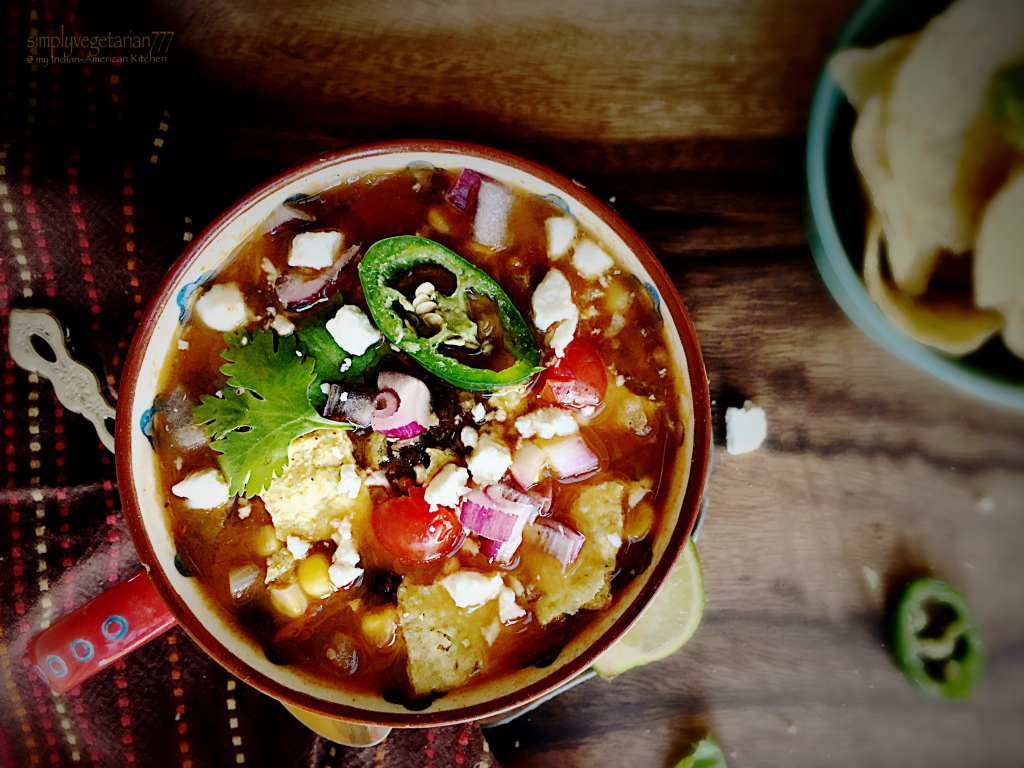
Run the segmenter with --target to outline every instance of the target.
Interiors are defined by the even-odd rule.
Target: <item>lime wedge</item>
[[[692,637],[702,618],[704,603],[703,577],[696,547],[691,538],[660,590],[632,627],[594,663],[593,668],[601,677],[611,678],[632,668],[665,658],[679,649]]]

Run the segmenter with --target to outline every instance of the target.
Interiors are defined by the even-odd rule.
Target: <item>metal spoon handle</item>
[[[12,359],[24,369],[43,375],[51,381],[58,399],[65,408],[85,416],[94,426],[103,445],[113,453],[115,444],[112,428],[115,412],[102,395],[99,379],[92,370],[72,358],[66,347],[64,329],[53,315],[44,310],[13,309],[10,313],[9,348]]]

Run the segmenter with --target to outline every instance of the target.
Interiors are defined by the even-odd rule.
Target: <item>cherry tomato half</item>
[[[587,340],[575,339],[566,347],[564,356],[546,370],[542,376],[539,397],[542,401],[553,403],[578,410],[588,406],[596,407],[602,403],[607,390],[608,382],[606,368],[596,348]]]
[[[433,513],[424,498],[424,489],[412,488],[409,495],[393,498],[375,507],[372,512],[372,525],[378,541],[393,556],[401,560],[417,563],[426,563],[452,553],[462,540],[462,525],[456,514],[449,508],[439,507]]]

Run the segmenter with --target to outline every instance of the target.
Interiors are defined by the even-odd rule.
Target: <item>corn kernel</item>
[[[298,584],[308,596],[315,598],[321,598],[329,594],[334,590],[329,577],[329,562],[326,556],[322,554],[314,554],[302,560],[298,567]]]
[[[450,230],[450,226],[441,208],[433,207],[428,212],[427,216],[429,224],[438,232],[442,234],[447,234]]]
[[[624,527],[624,535],[631,541],[638,541],[647,536],[651,529],[654,519],[654,509],[648,501],[641,501],[633,508],[627,512]]]
[[[268,557],[276,552],[280,547],[280,543],[277,538],[275,528],[271,525],[266,525],[261,528],[256,537],[256,551],[260,556]]]
[[[296,618],[302,615],[308,606],[307,598],[297,584],[291,584],[285,587],[271,587],[269,591],[274,605],[280,612],[292,618]]]
[[[605,290],[605,302],[608,308],[612,312],[622,312],[629,308],[633,301],[634,296],[631,290],[625,285],[623,280],[619,279],[613,279]]]
[[[388,647],[393,644],[396,638],[398,625],[398,616],[397,609],[393,606],[386,606],[368,613],[362,619],[362,632],[368,642],[380,648]]]

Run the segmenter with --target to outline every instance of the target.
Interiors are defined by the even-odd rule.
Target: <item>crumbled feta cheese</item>
[[[551,269],[537,287],[532,298],[532,304],[535,324],[539,330],[545,331],[557,322],[578,319],[578,310],[572,300],[571,288],[568,281],[558,269]]]
[[[497,638],[502,626],[499,620],[494,620],[491,624],[483,628],[482,633],[485,640],[489,646],[493,644]]]
[[[316,269],[323,269],[331,266],[337,257],[343,245],[344,237],[341,232],[333,231],[321,231],[319,232],[303,232],[295,235],[290,245],[288,260],[288,266],[305,267]]]
[[[332,563],[339,565],[356,566],[360,561],[360,556],[355,548],[350,519],[346,518],[333,523],[337,533],[331,534],[331,539],[337,546],[332,556]]]
[[[496,483],[502,477],[512,464],[512,456],[507,446],[490,435],[484,435],[479,438],[478,443],[467,463],[469,471],[479,485],[484,486]]]
[[[341,589],[349,585],[357,579],[363,574],[364,569],[358,567],[343,565],[330,565],[328,569],[328,576],[333,586],[337,589]]]
[[[326,395],[329,394],[331,385],[325,382],[320,385],[320,389],[322,393]]]
[[[449,593],[457,606],[463,608],[474,609],[483,605],[498,596],[504,585],[501,577],[498,573],[487,576],[481,573],[470,571],[459,571],[444,578],[440,582]]]
[[[494,417],[497,422],[502,423],[506,421],[507,414],[504,408],[498,408],[495,412]]]
[[[636,485],[630,492],[627,501],[629,508],[634,508],[643,498],[647,494],[652,490],[641,485]]]
[[[185,506],[190,509],[203,509],[212,510],[223,506],[230,500],[229,487],[221,472],[216,469],[207,469],[193,472],[170,488],[173,494],[185,500]]]
[[[471,414],[476,422],[481,422],[485,420],[486,416],[486,411],[484,406],[482,403],[478,403],[472,407]]]
[[[178,349],[183,351],[189,349],[189,342],[185,340],[178,340],[177,345]]]
[[[332,564],[328,569],[328,576],[333,586],[339,589],[349,585],[353,582],[365,571],[361,568],[356,567],[360,561],[360,557],[355,547],[351,529],[351,521],[347,518],[334,523],[336,531],[331,537],[337,546],[332,556]]]
[[[573,338],[578,324],[579,312],[572,300],[571,288],[565,276],[558,269],[551,269],[539,285],[532,296],[532,304],[535,326],[542,331],[546,331],[554,325],[554,329],[550,334],[549,342],[554,350],[557,357],[563,356],[565,348]]]
[[[462,443],[468,448],[475,448],[478,443],[478,432],[472,427],[466,426],[462,428],[460,435]]]
[[[370,321],[363,311],[359,307],[352,305],[345,305],[338,310],[335,317],[327,321],[325,328],[344,351],[352,355],[361,355],[372,345],[378,342],[381,338],[381,332]]]
[[[268,275],[268,280],[273,283],[279,275],[279,271],[273,263],[268,258],[264,257],[262,260],[261,265],[262,270]]]
[[[450,462],[438,472],[426,487],[424,495],[425,501],[431,505],[431,511],[436,511],[438,506],[457,508],[462,497],[468,493],[467,485],[469,477],[468,469]]]
[[[339,472],[339,482],[337,488],[338,495],[346,496],[350,499],[357,499],[362,485],[362,482],[357,472],[354,464],[347,463],[341,465]]]
[[[353,362],[352,358],[346,357],[342,363],[339,367],[339,372],[344,373],[348,371],[351,367]]]
[[[767,433],[766,415],[763,409],[749,400],[744,403],[743,408],[727,408],[726,415],[726,433],[727,449],[730,454],[736,455],[750,452],[756,450],[765,440]]]
[[[572,263],[581,276],[592,279],[599,276],[612,267],[614,263],[612,259],[600,246],[588,239],[584,239],[576,246],[572,258]]]
[[[625,378],[623,374],[618,374],[615,379],[616,385],[620,387],[624,386],[625,382]]]
[[[577,228],[575,220],[567,215],[559,217],[552,217],[546,220],[545,225],[547,235],[549,259],[556,260],[566,255],[576,238]]]
[[[578,433],[578,424],[570,411],[562,408],[549,407],[536,410],[516,419],[515,427],[522,437],[529,438],[536,436],[546,439]]]
[[[367,487],[377,486],[382,487],[390,487],[390,483],[385,473],[381,470],[377,470],[368,474],[364,482]]]
[[[607,533],[607,539],[612,546],[617,549],[621,546],[622,542],[621,536],[617,532]]]
[[[249,517],[251,513],[251,506],[247,505],[243,505],[238,508],[238,517],[243,520]]]
[[[526,615],[526,611],[516,603],[516,595],[512,588],[503,585],[499,594],[499,619],[504,624],[510,623],[521,617]]]
[[[241,292],[235,283],[215,284],[199,298],[195,307],[196,313],[202,322],[213,330],[228,332],[234,331],[244,324],[247,318],[247,308]]]
[[[588,405],[580,408],[579,411],[581,415],[587,418],[591,417],[594,413],[596,411],[596,407],[592,405]]]
[[[294,535],[289,535],[286,541],[286,547],[296,560],[303,559],[308,553],[312,545],[309,541]]]
[[[879,575],[875,570],[866,565],[864,565],[862,570],[866,581],[867,581],[869,588],[873,591],[877,590],[879,583]]]
[[[270,326],[281,336],[287,336],[293,333],[295,329],[295,325],[286,317],[280,314],[276,314]]]

